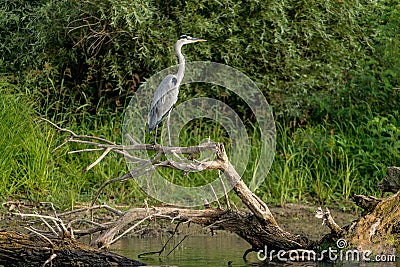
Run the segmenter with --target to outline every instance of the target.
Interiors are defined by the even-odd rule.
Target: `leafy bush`
[[[399,109],[400,97],[400,38],[398,31],[400,24],[400,4],[398,1],[387,0],[377,2],[368,13],[358,24],[362,27],[365,33],[369,38],[364,41],[367,53],[361,57],[356,58],[360,67],[359,69],[350,69],[348,73],[349,77],[346,86],[337,90],[330,97],[326,97],[314,111],[314,118],[325,116],[329,116],[335,120],[346,120],[356,123],[360,122],[365,123],[377,116],[391,116]]]
[[[187,33],[208,39],[207,45],[184,48],[188,60],[209,60],[230,65],[239,69],[256,81],[275,108],[276,115],[283,115],[295,118],[307,119],[311,110],[319,106],[318,102],[326,98],[327,94],[335,95],[350,82],[350,72],[359,71],[362,63],[369,58],[374,29],[370,29],[371,24],[364,20],[381,7],[367,0],[357,2],[330,0],[321,2],[309,1],[278,1],[250,2],[226,0],[221,2],[207,1],[200,3],[180,1],[156,1],[150,2],[141,0],[127,1],[96,0],[76,1],[38,1],[33,7],[30,1],[6,0],[1,25],[4,44],[1,49],[4,55],[3,71],[9,72],[16,69],[43,70],[45,66],[52,71],[50,77],[44,77],[55,85],[58,92],[49,101],[62,103],[57,109],[74,107],[70,111],[84,110],[93,112],[103,106],[122,107],[126,96],[132,94],[141,81],[160,70],[176,63],[172,47],[179,34]],[[14,52],[14,46],[18,46],[19,57]],[[392,4],[388,1],[387,9],[391,10]],[[6,31],[11,27],[13,32]]]

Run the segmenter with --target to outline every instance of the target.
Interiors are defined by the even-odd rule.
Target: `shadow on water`
[[[237,236],[230,234],[218,234],[213,236],[209,235],[192,235],[188,237],[168,256],[165,256],[182,240],[183,236],[178,235],[166,248],[160,257],[156,254],[152,256],[148,256],[139,259],[151,266],[177,266],[181,267],[208,266],[230,266],[245,267],[254,266],[258,267],[267,266],[274,266],[278,267],[289,266],[299,267],[312,266],[324,267],[331,266],[335,266],[354,267],[352,266],[369,267],[385,266],[392,267],[400,267],[400,262],[384,263],[342,263],[338,264],[328,263],[305,262],[291,263],[281,263],[275,262],[265,263],[258,261],[256,253],[249,254],[247,264],[242,258],[244,251],[250,247],[247,243]],[[154,251],[159,251],[166,242],[166,238],[156,237],[147,237],[145,238],[132,237],[122,239],[117,243],[113,245],[113,251],[131,258],[137,259],[139,254]]]

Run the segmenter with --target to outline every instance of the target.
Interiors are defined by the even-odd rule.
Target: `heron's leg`
[[[156,139],[158,127],[158,126],[157,124],[155,128],[154,141],[154,145],[158,144],[156,143]]]
[[[167,126],[168,138],[168,142],[169,146],[173,146],[171,144],[170,127],[170,114],[172,109],[170,109],[167,116]]]

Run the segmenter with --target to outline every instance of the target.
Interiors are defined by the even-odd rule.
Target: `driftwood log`
[[[111,151],[129,157],[133,157],[126,150],[150,150],[156,152],[154,157],[145,164],[136,158],[131,159],[140,162],[138,168],[118,178],[113,179],[105,183],[100,189],[91,207],[68,213],[91,211],[104,208],[113,212],[117,219],[104,223],[94,221],[92,217],[83,219],[90,226],[83,229],[74,228],[76,220],[65,224],[61,219],[61,215],[53,217],[41,217],[36,215],[18,214],[22,216],[37,216],[47,226],[48,230],[39,232],[32,229],[29,237],[25,235],[28,248],[33,236],[41,240],[46,257],[41,263],[51,263],[55,266],[60,266],[56,260],[63,253],[53,253],[54,248],[64,247],[74,243],[74,236],[100,233],[93,244],[102,250],[86,247],[81,247],[89,253],[102,253],[121,237],[127,233],[136,229],[144,222],[156,218],[160,218],[177,222],[190,222],[216,229],[232,231],[249,243],[253,248],[244,252],[244,259],[248,253],[261,251],[266,247],[276,251],[283,250],[287,252],[300,251],[312,251],[317,253],[328,244],[333,244],[340,238],[347,240],[349,247],[354,247],[360,250],[371,250],[375,253],[392,252],[399,246],[400,229],[400,196],[398,190],[400,175],[396,177],[398,168],[388,170],[388,177],[384,179],[380,187],[386,191],[397,192],[387,198],[379,199],[372,197],[354,196],[356,203],[365,210],[364,214],[350,225],[342,227],[335,223],[328,209],[318,209],[316,216],[322,219],[323,223],[331,229],[331,233],[318,241],[311,241],[307,237],[284,231],[277,223],[265,202],[263,201],[248,188],[229,161],[223,145],[219,143],[206,143],[191,147],[163,147],[159,145],[139,144],[132,139],[132,146],[121,146],[100,138],[80,135],[47,121],[60,131],[70,133],[61,146],[71,142],[90,146],[103,151],[99,159],[89,166],[86,171],[92,168]],[[177,168],[184,172],[208,170],[217,170],[223,173],[235,192],[247,207],[247,211],[232,210],[226,195],[227,208],[213,208],[207,207],[202,210],[186,209],[174,207],[158,207],[132,208],[126,212],[121,212],[105,205],[95,206],[96,201],[102,190],[111,183],[125,181],[153,170],[156,168]],[[195,155],[207,150],[215,151],[215,157],[202,164],[193,164],[186,162],[173,162],[162,157],[171,152],[176,155]],[[4,247],[0,247],[0,264],[13,265],[18,266],[18,259],[7,257],[7,251],[11,252],[11,256],[15,253],[8,249],[4,241],[0,240]],[[59,229],[60,234],[54,235],[57,230],[52,228],[46,220],[53,221],[60,225]],[[27,251],[24,260],[28,261],[33,254]],[[127,266],[113,259],[115,265]],[[2,234],[8,238],[17,233]],[[78,151],[93,151],[93,148]],[[72,263],[75,255],[70,254]],[[58,256],[52,258],[53,254]]]
[[[61,238],[43,237],[39,235],[31,235],[18,232],[8,231],[4,232],[0,230],[0,265],[9,266],[20,266],[22,267],[51,265],[54,266],[141,266],[146,265],[139,261],[134,260],[106,251],[100,251],[76,241],[71,238]]]
[[[387,175],[378,186],[383,192],[396,192],[394,194],[382,199],[380,199],[370,196],[369,197],[356,195],[355,197],[357,205],[364,209],[363,215],[346,234],[351,243],[356,244],[360,250],[370,250],[378,254],[393,253],[394,248],[400,249],[400,168],[396,167],[389,167],[387,170]]]

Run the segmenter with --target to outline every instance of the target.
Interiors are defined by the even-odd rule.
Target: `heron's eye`
[[[181,35],[179,39],[179,40],[186,39],[189,37],[186,35]]]

